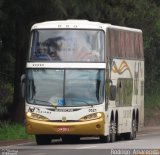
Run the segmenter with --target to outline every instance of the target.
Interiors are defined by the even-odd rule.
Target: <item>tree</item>
[[[10,76],[5,82],[8,81],[12,84],[12,75],[14,78],[14,102],[10,110],[15,121],[22,121],[24,113],[24,101],[20,96],[20,77],[25,71],[25,67],[26,61],[29,42],[30,29],[33,24],[39,22],[51,20],[76,19],[85,19],[89,20],[96,21],[118,25],[123,26],[139,28],[143,30],[144,38],[145,55],[146,67],[146,80],[147,90],[149,90],[158,83],[158,78],[160,74],[160,65],[159,61],[160,53],[159,55],[160,45],[159,41],[160,37],[160,12],[159,1],[155,0],[141,0],[137,1],[131,0],[100,0],[102,1],[96,0],[55,0],[15,0],[17,1],[9,0],[0,0],[0,38],[3,42],[3,46],[1,51],[0,64],[0,71]]]
[[[15,67],[15,71],[14,76],[15,74],[14,83],[14,99],[10,112],[12,115],[12,119],[17,122],[22,122],[24,117],[24,100],[21,98],[20,93],[21,95],[20,88],[20,79],[21,75],[25,72],[25,67],[27,55],[28,46],[29,42],[30,29],[31,25],[35,22],[43,21],[52,17],[53,17],[53,20],[57,19],[53,15],[54,12],[57,11],[58,16],[61,16],[62,19],[65,15],[65,11],[61,5],[61,1],[47,0],[45,2],[41,0],[28,0],[30,1],[22,0],[17,0],[16,3],[11,0],[9,0],[5,2],[5,10],[8,14],[8,18],[5,24],[10,26],[7,27],[10,28],[12,35],[12,39],[7,37],[11,35],[10,32],[6,32],[5,40],[6,44],[10,41],[9,49],[7,50],[11,50],[11,46],[13,43],[12,51],[15,52],[15,60],[16,58]],[[61,10],[56,10],[57,6]]]

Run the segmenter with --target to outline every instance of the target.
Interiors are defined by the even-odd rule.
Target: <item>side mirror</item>
[[[25,98],[25,78],[26,78],[25,74],[22,74],[21,77],[21,81],[20,85],[21,89],[21,94],[22,98]]]
[[[112,85],[110,87],[110,94],[109,99],[113,101],[114,100],[116,99],[116,86]]]

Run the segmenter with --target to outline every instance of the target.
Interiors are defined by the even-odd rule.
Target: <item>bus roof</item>
[[[62,20],[60,21],[50,21],[34,24],[32,27],[32,29],[36,29],[51,28],[58,28],[58,29],[60,28],[65,29],[63,28],[68,29],[78,28],[87,29],[85,28],[90,29],[103,29],[103,28],[105,24],[98,22],[93,22],[86,20]]]
[[[121,30],[124,31],[122,30],[127,31],[138,32],[142,33],[142,30],[140,29],[132,28],[120,26],[119,26],[112,25],[108,26],[108,28],[113,29]]]
[[[101,29],[106,30],[107,28],[123,30],[139,32],[143,32],[139,29],[131,28],[127,27],[117,26],[106,23],[102,23],[93,21],[83,20],[58,20],[56,21],[48,21],[34,24],[31,29],[31,30],[36,29],[53,29],[51,28],[60,29]]]

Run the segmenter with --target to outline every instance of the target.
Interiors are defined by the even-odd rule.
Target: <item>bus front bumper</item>
[[[29,118],[26,118],[26,125],[25,123],[26,128],[26,132],[29,134],[43,134],[60,135],[74,135],[91,136],[95,136],[104,135],[104,121],[103,117],[95,120],[86,121],[82,122],[53,122],[41,121]]]

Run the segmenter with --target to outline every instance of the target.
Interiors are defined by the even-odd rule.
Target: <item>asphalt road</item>
[[[65,144],[60,140],[54,140],[51,145],[37,145],[36,142],[31,142],[14,145],[4,146],[0,147],[1,152],[0,153],[0,154],[5,155],[105,155],[114,154],[112,155],[119,154],[143,154],[148,155],[153,154],[160,154],[160,130],[154,130],[156,131],[149,130],[151,131],[142,132],[138,134],[136,139],[131,141],[123,140],[118,141],[114,143],[100,143],[98,139],[96,138],[83,138],[79,143],[73,144]]]

